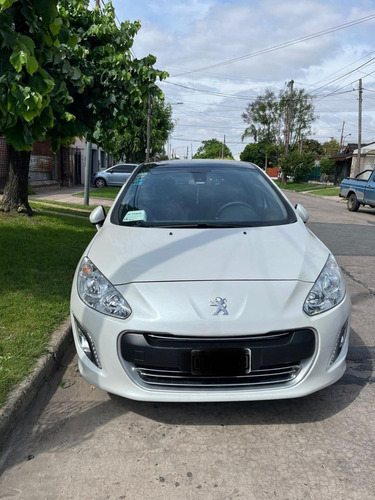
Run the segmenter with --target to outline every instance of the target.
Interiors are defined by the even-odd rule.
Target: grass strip
[[[307,183],[297,183],[289,182],[284,186],[280,180],[276,180],[275,182],[281,189],[290,190],[297,192],[305,192],[309,193],[310,192],[317,195],[324,196],[338,196],[340,192],[340,187],[331,186],[331,185]]]
[[[98,198],[111,199],[111,200],[115,199],[117,195],[121,188],[122,187],[104,187],[102,188],[98,188],[90,191],[89,193],[89,197],[94,198]],[[72,196],[83,197],[84,197],[84,192],[79,192],[81,193],[76,193]]]
[[[311,183],[303,182],[305,183],[300,183],[288,182],[288,183],[284,185],[281,180],[276,180],[275,182],[280,188],[288,190],[292,190],[296,192],[306,192],[310,191],[321,190],[329,189],[333,186],[326,187],[326,185],[321,183],[319,184]]]
[[[73,208],[79,210],[85,210],[90,212],[99,205],[83,205],[85,204],[62,202],[53,200],[36,198],[29,198],[29,203],[35,203],[49,205],[54,205],[69,208]]]
[[[329,187],[331,188],[321,189],[312,190],[313,194],[323,196],[339,196],[340,190],[340,188],[338,187]]]
[[[37,215],[41,212],[48,212],[59,213],[71,216],[77,216],[85,218],[88,218],[92,210],[80,210],[72,208],[64,207],[57,205],[42,204],[34,202],[30,202],[30,205],[33,210],[35,215]]]
[[[40,356],[45,352],[50,333],[64,321],[69,313],[69,301],[71,285],[74,271],[83,252],[96,231],[87,220],[44,212],[30,218],[23,215],[4,214],[0,212],[0,264],[3,272],[0,284],[0,405],[4,403],[6,396],[13,387],[18,384],[31,372]]]

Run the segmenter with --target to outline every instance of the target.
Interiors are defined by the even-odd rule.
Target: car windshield
[[[296,221],[295,213],[268,178],[260,170],[253,166],[239,166],[235,163],[201,165],[190,162],[189,164],[176,166],[172,164],[145,164],[136,174],[119,199],[113,213],[112,222],[126,226],[161,227],[240,227],[265,226],[287,224]]]

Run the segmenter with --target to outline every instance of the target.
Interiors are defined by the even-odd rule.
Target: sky
[[[119,21],[140,21],[142,26],[134,40],[133,53],[138,59],[152,53],[157,59],[155,68],[168,72],[170,76],[159,85],[164,93],[166,101],[172,105],[175,128],[166,149],[181,157],[189,157],[196,152],[202,141],[214,138],[225,142],[237,159],[250,139],[242,141],[241,137],[247,125],[241,117],[247,105],[268,89],[278,94],[292,78],[296,89],[303,89],[313,97],[316,115],[311,138],[323,143],[333,137],[339,141],[342,134],[345,142],[358,142],[358,115],[359,79],[362,78],[362,144],[375,141],[375,0],[281,0],[112,0]]]

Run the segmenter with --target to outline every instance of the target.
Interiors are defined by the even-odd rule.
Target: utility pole
[[[90,142],[85,141],[85,168],[84,191],[84,205],[89,205],[89,198],[90,182],[92,167],[92,143]]]
[[[344,135],[344,131],[345,121],[343,121],[343,123],[341,131],[340,146],[340,153],[342,150]]]
[[[222,159],[224,159],[225,149],[225,134],[224,137],[222,145]]]
[[[291,122],[291,113],[292,105],[293,93],[293,89],[294,81],[292,80],[288,83],[289,91],[289,95],[286,113],[285,137],[285,154],[286,156],[289,152],[290,130]]]
[[[150,143],[151,125],[151,121],[152,103],[152,99],[151,94],[148,95],[147,106],[147,129],[146,134],[147,132],[146,145],[146,162],[150,162]]]
[[[359,95],[358,102],[359,100],[358,109],[358,152],[356,160],[356,164],[354,170],[354,176],[358,175],[360,172],[361,168],[360,167],[361,149],[361,145],[362,123],[362,96],[363,92],[362,85],[362,79],[359,79]]]
[[[289,95],[286,112],[285,135],[285,146],[284,155],[287,156],[289,152],[290,131],[291,117],[291,113],[293,93],[293,89],[294,81],[292,80],[288,83],[289,91]],[[287,181],[285,174],[282,171],[282,183],[285,185]]]

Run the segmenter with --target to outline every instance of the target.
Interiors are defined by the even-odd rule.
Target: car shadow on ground
[[[56,376],[53,389],[46,395],[44,403],[40,404],[29,416],[23,427],[16,432],[13,438],[12,450],[6,460],[0,473],[22,462],[35,458],[40,454],[63,452],[90,441],[99,429],[109,425],[116,418],[126,427],[134,420],[134,414],[138,416],[135,420],[143,422],[147,419],[152,428],[161,424],[179,426],[286,426],[294,424],[308,424],[323,421],[339,413],[352,404],[366,385],[374,381],[372,376],[374,348],[367,348],[356,333],[352,331],[351,336],[354,345],[349,347],[348,358],[348,368],[342,379],[333,385],[316,393],[302,398],[285,400],[211,403],[156,403],[135,401],[107,394],[86,384],[81,378],[76,368],[76,359],[72,350],[69,367],[73,374],[71,379],[64,373]],[[53,393],[59,390],[69,395],[69,391],[74,389],[75,383],[84,387],[84,400],[79,389],[78,393],[71,392],[72,397],[56,398]],[[62,375],[64,379],[64,390],[61,383]],[[105,432],[111,432],[109,427]]]

